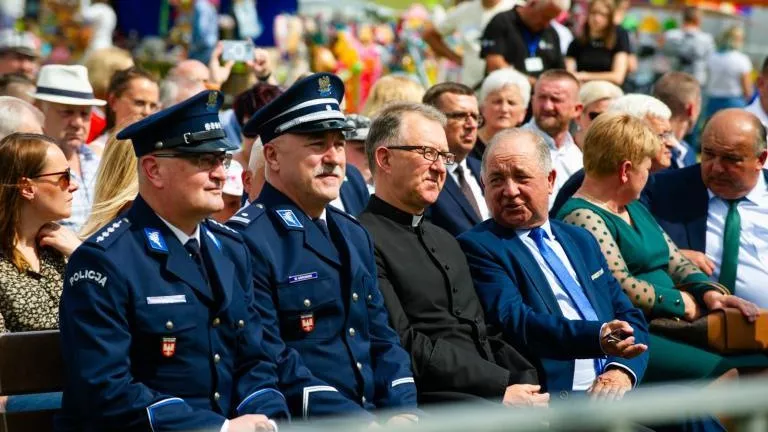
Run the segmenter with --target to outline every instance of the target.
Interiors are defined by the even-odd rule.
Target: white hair
[[[672,115],[671,111],[668,106],[655,97],[642,94],[627,94],[612,101],[606,112],[615,112],[624,113],[640,119],[645,119],[648,117],[653,117],[665,120],[669,120]]]
[[[503,68],[491,72],[483,81],[480,91],[480,104],[484,103],[486,98],[492,93],[502,89],[508,86],[516,86],[523,99],[523,105],[527,107],[529,103],[531,95],[531,85],[527,77],[513,68]]]
[[[598,101],[605,99],[615,99],[624,95],[624,93],[620,87],[608,81],[600,80],[596,80],[594,81],[590,81],[582,85],[579,92],[579,100],[582,105],[586,106]]]
[[[18,98],[10,96],[0,96],[0,139],[15,132],[24,131],[29,130],[31,125],[36,129],[42,129],[45,117],[42,111],[28,102]],[[29,122],[36,122],[37,124],[30,125]]]
[[[248,170],[251,174],[255,173],[258,169],[265,170],[265,163],[263,153],[263,144],[260,137],[257,137],[254,142],[252,146],[250,155],[248,163]]]

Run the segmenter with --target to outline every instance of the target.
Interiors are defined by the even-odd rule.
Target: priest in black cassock
[[[489,334],[480,302],[474,288],[466,259],[453,235],[421,218],[425,209],[435,202],[446,179],[447,165],[454,163],[454,155],[449,152],[444,130],[445,116],[433,108],[422,104],[402,103],[389,106],[381,112],[371,126],[366,144],[366,152],[377,190],[359,219],[373,236],[379,286],[390,315],[390,324],[398,332],[403,346],[409,351],[421,404],[473,400],[480,401],[489,400],[515,406],[546,406],[550,395],[540,393],[535,368],[510,345]]]

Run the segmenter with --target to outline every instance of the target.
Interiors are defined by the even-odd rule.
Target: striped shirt
[[[100,162],[100,158],[86,145],[82,145],[78,152],[80,164],[80,176],[72,171],[72,180],[76,182],[79,187],[73,194],[73,199],[72,212],[69,218],[60,221],[61,224],[77,233],[81,230],[91,212],[95,190],[95,180]]]

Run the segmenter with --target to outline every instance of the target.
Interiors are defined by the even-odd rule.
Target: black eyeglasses
[[[588,119],[589,117],[590,121],[594,121],[598,116],[602,114],[602,112],[588,112]]]
[[[464,122],[468,121],[470,119],[477,123],[479,120],[479,114],[474,112],[464,112],[458,111],[456,112],[448,112],[443,114],[450,120],[460,120]]]
[[[232,154],[228,153],[156,153],[152,155],[159,158],[170,158],[183,159],[189,161],[199,169],[205,171],[210,171],[222,164],[226,170],[230,166],[232,159]]]
[[[41,174],[34,176],[29,177],[30,179],[34,179],[51,176],[60,176],[57,182],[62,188],[69,188],[71,181],[72,176],[71,172],[71,168],[68,168],[64,171],[49,173]]]
[[[434,148],[426,146],[392,146],[388,147],[385,147],[391,150],[400,150],[411,151],[419,153],[427,160],[431,162],[436,162],[441,156],[445,165],[451,165],[455,163],[455,154],[450,152],[441,152]]]

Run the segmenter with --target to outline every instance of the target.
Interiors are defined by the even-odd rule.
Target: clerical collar
[[[399,224],[414,227],[418,227],[423,219],[423,214],[419,215],[414,215],[401,210],[384,201],[375,194],[370,197],[368,208],[372,213],[387,217]]]

